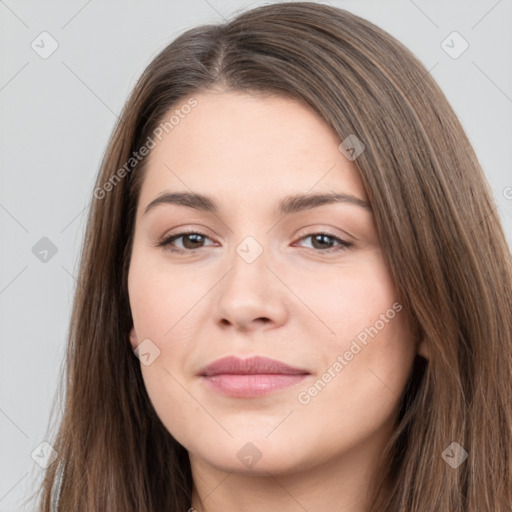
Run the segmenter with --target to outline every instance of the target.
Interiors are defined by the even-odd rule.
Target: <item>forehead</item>
[[[188,189],[192,192],[203,193],[217,196],[220,203],[238,200],[264,202],[295,193],[318,192],[339,192],[352,194],[367,201],[366,193],[355,164],[347,159],[338,149],[341,140],[313,110],[294,100],[275,96],[263,97],[237,92],[209,92],[195,95],[196,106],[180,116],[178,122],[161,135],[161,140],[155,139],[156,145],[151,151],[141,191],[141,205],[145,207],[154,197],[164,191]],[[166,119],[188,101],[184,99],[172,109]]]

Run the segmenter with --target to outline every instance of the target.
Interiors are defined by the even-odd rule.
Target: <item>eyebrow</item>
[[[300,194],[290,195],[285,197],[278,205],[276,211],[276,215],[286,215],[300,212],[324,205],[339,203],[349,204],[358,206],[370,212],[372,211],[370,204],[353,195],[333,192],[334,193]],[[209,196],[197,193],[183,192],[167,192],[162,194],[148,204],[144,211],[144,215],[157,206],[163,204],[172,204],[212,213],[218,213],[219,209],[217,204],[214,199]]]

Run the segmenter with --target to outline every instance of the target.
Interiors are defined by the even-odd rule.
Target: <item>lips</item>
[[[255,356],[244,359],[232,356],[228,356],[215,361],[201,370],[199,374],[210,388],[222,394],[233,397],[252,398],[260,396],[295,385],[310,374],[306,369],[294,367],[277,360],[259,356]]]
[[[258,356],[243,359],[232,356],[228,356],[217,360],[203,369],[200,374],[204,376],[213,376],[223,374],[252,375],[259,374],[281,374],[288,375],[309,374],[306,370],[296,368],[274,359]]]

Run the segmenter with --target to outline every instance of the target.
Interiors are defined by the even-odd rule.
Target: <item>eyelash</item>
[[[173,241],[191,234],[196,234],[206,238],[210,238],[205,234],[196,230],[191,230],[172,235],[163,239],[157,246],[159,247],[163,247],[173,253],[194,253],[204,247],[192,249],[184,249],[173,247],[171,244]],[[335,240],[339,244],[337,247],[333,247],[326,249],[309,249],[315,252],[328,253],[343,251],[353,246],[353,243],[342,239],[331,233],[324,231],[311,233],[300,238],[299,241],[303,241],[311,237],[318,235],[326,236]]]

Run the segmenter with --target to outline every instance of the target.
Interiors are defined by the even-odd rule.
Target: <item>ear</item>
[[[133,349],[134,349],[139,345],[137,335],[133,326],[132,325],[132,329],[131,329],[129,338]]]
[[[417,344],[417,353],[428,361],[430,357],[430,353],[429,346],[425,338],[422,338]]]

